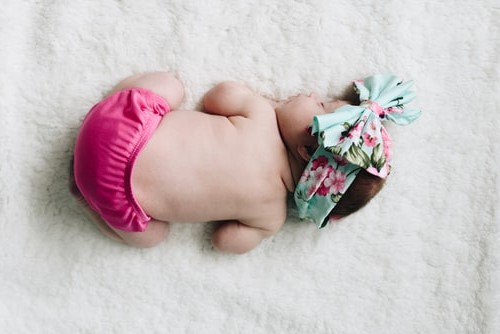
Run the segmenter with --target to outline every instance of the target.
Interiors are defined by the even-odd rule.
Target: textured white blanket
[[[500,112],[500,3],[496,0],[386,0],[313,0],[173,1],[91,0],[49,0],[31,1],[3,0],[0,13],[0,333],[500,333],[500,176],[499,172]],[[280,233],[249,254],[238,256],[217,253],[211,249],[206,225],[173,225],[168,241],[151,250],[136,250],[105,239],[69,196],[67,184],[69,160],[77,129],[84,114],[116,81],[130,74],[155,69],[174,70],[185,84],[187,95],[186,108],[195,108],[203,93],[218,81],[230,79],[244,82],[259,92],[276,98],[313,90],[329,98],[340,94],[351,81],[371,74],[391,72],[416,81],[417,100],[410,106],[422,108],[423,116],[409,127],[390,127],[394,141],[393,172],[381,194],[361,212],[323,231],[291,217]]]

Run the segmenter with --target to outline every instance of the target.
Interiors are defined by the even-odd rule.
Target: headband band
[[[316,116],[313,119],[311,134],[317,135],[319,147],[312,156],[301,177],[296,187],[294,195],[300,218],[311,220],[320,228],[326,227],[331,212],[350,186],[361,169],[382,178],[386,178],[390,171],[391,149],[391,138],[381,122],[389,120],[399,125],[408,125],[420,116],[420,110],[406,109],[403,105],[415,99],[415,93],[409,90],[414,81],[403,82],[393,75],[375,75],[362,80],[354,81],[354,88],[359,97],[361,102],[360,106],[344,105],[332,113]]]

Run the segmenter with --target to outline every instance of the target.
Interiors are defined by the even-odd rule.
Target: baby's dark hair
[[[369,173],[363,169],[357,175],[353,182],[328,216],[340,219],[338,218],[343,218],[357,211],[366,205],[382,188],[386,180]]]

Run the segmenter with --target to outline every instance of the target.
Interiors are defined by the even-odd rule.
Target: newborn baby
[[[215,221],[219,223],[212,237],[213,245],[221,251],[243,253],[255,248],[263,239],[274,234],[281,228],[287,217],[287,194],[294,191],[302,217],[316,222],[321,227],[331,220],[343,217],[365,205],[381,188],[387,173],[380,175],[369,170],[374,166],[358,167],[348,185],[329,197],[337,197],[330,208],[315,200],[329,183],[328,178],[335,174],[333,165],[346,166],[348,158],[326,146],[327,152],[336,162],[321,160],[317,153],[325,149],[321,133],[311,125],[315,116],[330,114],[348,102],[342,101],[324,101],[316,94],[298,95],[281,102],[270,101],[242,85],[234,82],[222,82],[206,93],[203,100],[204,111],[179,110],[184,97],[184,85],[176,78],[165,71],[132,76],[119,83],[106,98],[93,107],[84,120],[76,141],[72,171],[72,192],[88,210],[102,231],[108,236],[137,247],[152,247],[166,238],[169,228],[169,222],[184,223]],[[378,105],[364,106],[372,114],[377,106],[382,108],[381,112],[392,113]],[[384,148],[390,143],[387,136]],[[349,195],[353,188],[356,192]]]

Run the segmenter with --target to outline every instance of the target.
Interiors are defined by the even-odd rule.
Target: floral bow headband
[[[302,175],[296,187],[294,195],[300,218],[311,220],[320,228],[326,226],[329,220],[329,215],[354,180],[359,171],[363,169],[372,174],[385,179],[390,171],[391,149],[391,138],[381,122],[389,120],[399,125],[408,125],[420,116],[420,110],[414,110],[406,109],[403,105],[415,99],[415,93],[409,90],[414,81],[403,82],[393,75],[375,75],[362,80],[354,81],[354,88],[359,97],[361,102],[359,106],[347,105],[341,107],[333,113],[315,116],[313,120],[311,133],[318,136],[318,142],[319,146],[311,158]]]

